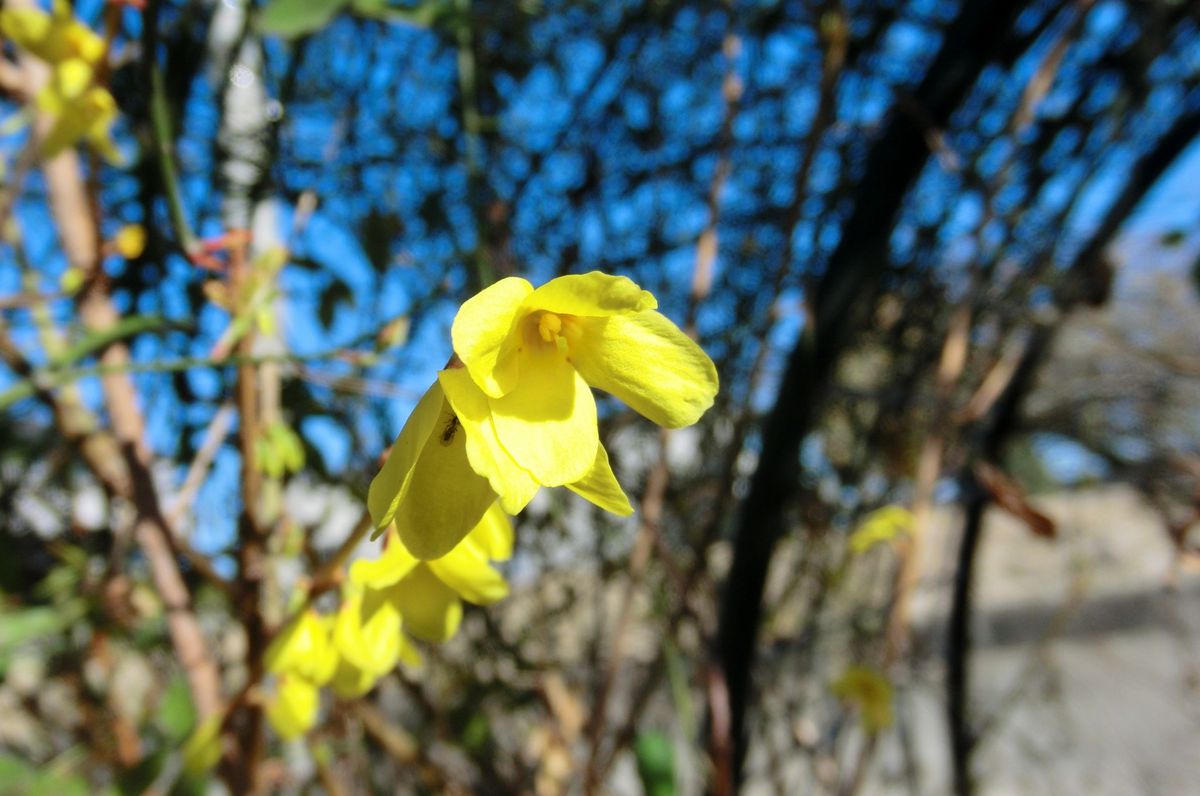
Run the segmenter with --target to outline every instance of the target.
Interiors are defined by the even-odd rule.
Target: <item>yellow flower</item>
[[[416,637],[433,642],[445,641],[456,633],[462,618],[462,600],[483,606],[497,601],[508,595],[508,586],[502,575],[490,565],[490,561],[505,560],[511,556],[513,542],[512,527],[507,517],[497,504],[493,504],[473,530],[447,554],[437,559],[423,561],[416,558],[405,547],[394,527],[389,529],[384,552],[377,560],[355,562],[350,571],[351,582],[379,592],[399,610],[406,630]]]
[[[351,590],[343,595],[343,601],[334,625],[334,643],[341,660],[359,670],[377,677],[390,671],[400,659],[404,644],[401,631],[402,617],[396,606],[377,590]]]
[[[891,505],[873,511],[851,535],[849,539],[849,545],[852,553],[861,554],[875,546],[892,540],[911,531],[913,517],[910,511],[901,506]]]
[[[596,406],[591,386],[613,394],[654,422],[673,429],[694,423],[713,402],[718,383],[715,367],[704,351],[658,311],[655,298],[628,279],[595,272],[561,277],[535,289],[523,278],[504,278],[462,304],[451,329],[454,349],[465,368],[444,369],[412,415],[370,491],[368,503],[377,528],[395,520],[401,538],[415,556],[425,559],[443,556],[469,531],[493,493],[508,514],[520,512],[541,486],[565,486],[608,511],[625,516],[633,511],[613,472],[599,439]]]
[[[326,684],[333,677],[337,662],[337,652],[330,638],[330,629],[327,621],[311,609],[287,625],[268,647],[264,655],[267,671],[281,675],[291,674],[296,675],[318,686]]]
[[[42,142],[42,152],[45,157],[53,157],[82,139],[110,162],[119,161],[120,155],[110,133],[118,114],[116,102],[106,89],[92,83],[94,72],[93,66],[82,59],[67,59],[57,65],[49,81],[35,99],[40,111],[55,119]]]
[[[52,15],[38,9],[29,8],[0,10],[0,31],[16,45],[49,64],[56,65],[69,59],[81,59],[91,65],[97,64],[104,56],[106,49],[104,39],[75,18],[72,13],[70,4],[64,0],[55,0]]]
[[[278,735],[285,740],[290,740],[301,736],[315,726],[319,704],[319,692],[317,686],[301,677],[292,675],[280,677],[277,682],[275,692],[265,711],[267,719]]]
[[[42,154],[49,158],[84,140],[111,163],[119,161],[119,153],[111,137],[111,128],[118,115],[116,103],[107,89],[94,83],[95,69],[105,55],[106,45],[104,39],[72,16],[71,5],[63,0],[56,0],[52,15],[38,9],[0,9],[0,30],[17,45],[53,67],[51,78],[35,99],[36,108],[55,119],[42,142]]]
[[[830,685],[831,691],[838,697],[858,709],[864,730],[870,734],[875,734],[893,724],[892,693],[891,684],[879,673],[869,668],[860,666],[850,666],[839,678]]]
[[[376,527],[382,529],[394,523],[409,549],[420,558],[435,558],[447,552],[478,523],[497,498],[487,480],[472,469],[467,457],[466,438],[439,385],[436,381],[418,403],[395,442],[383,467],[371,483],[368,494],[368,507]],[[436,537],[435,543],[423,543],[431,537]],[[421,529],[434,529],[433,533],[426,533]],[[453,537],[443,544],[445,537]]]
[[[119,229],[111,242],[113,250],[125,259],[134,259],[140,256],[144,250],[146,241],[146,229],[139,224],[128,224]]]

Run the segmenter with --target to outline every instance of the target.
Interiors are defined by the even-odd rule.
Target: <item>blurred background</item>
[[[112,41],[97,78],[117,100],[116,159],[104,160],[86,146],[38,159],[37,64],[6,41],[0,79],[3,98],[0,275],[0,793],[183,792],[653,794],[1188,794],[1200,783],[1200,4],[1186,0],[709,2],[282,0],[78,0],[75,15]],[[263,647],[295,596],[373,545],[346,550],[381,456],[451,351],[448,327],[461,300],[496,278],[517,274],[535,282],[596,269],[632,277],[714,358],[723,384],[715,405],[695,427],[663,433],[612,399],[601,398],[602,436],[638,513],[614,519],[563,490],[545,490],[518,519],[507,600],[468,612],[454,640],[422,648],[424,668],[399,668],[361,701],[325,700],[316,730],[290,743],[264,733],[246,687],[260,678]],[[179,750],[200,717],[222,711],[239,742],[208,781],[184,775]]]

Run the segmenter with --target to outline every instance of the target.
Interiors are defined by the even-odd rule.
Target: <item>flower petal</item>
[[[498,502],[489,509],[474,530],[468,535],[467,539],[477,545],[487,558],[496,561],[506,561],[513,555],[514,537],[512,523]]]
[[[440,642],[450,639],[456,632],[462,619],[462,604],[458,595],[433,574],[428,566],[419,566],[405,579],[389,590],[389,596],[394,599],[403,617],[405,629],[418,638],[432,642]]]
[[[444,557],[427,562],[429,569],[445,584],[451,588],[463,599],[478,605],[490,604],[506,597],[509,591],[508,584],[500,573],[490,565],[486,556],[480,548],[468,537]]]
[[[330,684],[335,694],[344,699],[351,699],[363,696],[370,691],[378,679],[378,675],[360,669],[344,658],[340,658],[338,663],[338,667]]]
[[[407,636],[401,634],[399,661],[406,666],[414,669],[422,667],[424,662],[422,657],[419,651],[413,643],[411,643]]]
[[[69,6],[60,14],[57,8],[53,16],[38,9],[0,9],[0,31],[15,44],[41,60],[51,64],[56,64],[70,58],[81,58],[93,64],[98,63],[107,51],[104,39],[85,25],[74,18]]]
[[[612,394],[655,423],[670,428],[677,428],[693,424],[712,404],[719,385],[716,370],[707,354],[666,317],[656,311],[646,311],[634,314],[580,319],[582,329],[572,348],[572,362],[589,384]]]
[[[334,642],[339,655],[360,670],[377,675],[385,674],[395,666],[399,657],[401,641],[401,619],[399,611],[384,592],[372,589],[365,592],[353,592],[345,596],[337,616],[334,631]]]
[[[491,285],[463,303],[452,324],[451,334],[454,350],[474,380],[485,393],[497,398],[513,388],[518,380],[517,365],[512,349],[513,341],[506,346],[519,319],[523,300],[534,290],[528,281],[517,277],[507,277]]]
[[[376,528],[386,527],[392,520],[405,485],[421,452],[437,423],[441,413],[444,397],[440,386],[435,382],[422,397],[409,417],[393,445],[383,466],[370,485],[368,493],[368,507]]]
[[[479,521],[488,507],[498,498],[486,480],[472,469],[467,457],[465,435],[439,384],[435,383],[420,404],[396,444],[397,448],[374,481],[368,495],[368,503],[375,521],[392,519],[407,550],[419,559],[436,558],[448,553]],[[436,400],[438,409],[435,417],[426,403],[427,398]],[[410,424],[416,428],[411,441],[404,438]],[[399,483],[399,493],[392,497],[388,494]]]
[[[266,717],[281,739],[290,740],[301,736],[315,725],[319,701],[319,695],[317,687],[302,678],[294,676],[280,677],[275,695],[266,708]]]
[[[504,449],[542,485],[556,486],[581,480],[592,467],[599,442],[595,400],[588,386],[565,358],[552,349],[527,349],[521,357],[521,378],[517,387],[503,397],[489,399],[495,429]]]
[[[53,29],[52,17],[41,9],[15,9],[6,7],[0,10],[0,32],[17,46],[46,61],[54,60],[51,56],[58,54],[47,49]]]
[[[373,560],[361,559],[353,562],[349,570],[349,580],[356,585],[382,589],[397,583],[419,564],[419,559],[415,558],[405,547],[393,525],[389,529],[382,555]]]
[[[566,484],[567,488],[605,510],[621,516],[630,516],[633,512],[633,508],[613,472],[604,446],[601,444],[597,446],[596,458],[592,468],[583,479],[574,483]]]
[[[605,316],[626,312],[634,312],[657,308],[657,302],[653,295],[626,277],[610,275],[597,271],[584,274],[573,274],[556,278],[538,288],[524,298],[524,304],[527,308],[544,310],[558,314],[566,314],[580,316]]]
[[[277,674],[296,674],[317,685],[324,685],[331,678],[336,662],[336,656],[329,639],[329,630],[322,618],[313,610],[309,610],[292,620],[272,641],[264,655],[267,671]]]
[[[466,435],[466,450],[469,462],[476,473],[488,479],[491,487],[499,496],[502,510],[513,515],[522,511],[539,489],[539,484],[529,472],[513,460],[498,438],[487,398],[464,369],[450,369],[439,372],[438,379]]]

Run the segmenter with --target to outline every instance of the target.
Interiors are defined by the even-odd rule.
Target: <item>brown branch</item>
[[[260,682],[264,675],[264,656],[269,635],[262,612],[263,579],[266,571],[268,530],[260,523],[262,477],[257,459],[256,448],[260,435],[257,369],[254,364],[245,363],[238,365],[235,392],[239,420],[238,445],[241,458],[240,484],[242,505],[238,525],[236,614],[246,633],[247,645],[245,659],[249,682]],[[235,725],[238,742],[237,754],[227,765],[226,776],[248,792],[257,793],[262,785],[259,769],[266,753],[262,705],[247,702]],[[235,318],[248,311],[250,279],[247,247],[244,242],[230,248],[229,273],[230,294],[235,300]],[[241,357],[250,357],[253,352],[254,334],[251,328],[237,342],[236,353]]]
[[[588,732],[589,751],[584,778],[584,794],[593,794],[611,762],[612,755],[602,764],[600,751],[608,715],[608,701],[622,663],[626,633],[631,622],[633,602],[652,554],[662,550],[661,525],[665,498],[670,479],[667,452],[671,431],[663,428],[659,435],[657,461],[648,476],[641,503],[641,518],[629,562],[629,583],[622,595],[607,664],[593,701],[591,725]],[[715,262],[718,254],[718,235],[722,196],[731,168],[733,129],[743,91],[743,84],[736,68],[736,60],[741,50],[741,38],[733,29],[733,17],[731,9],[726,21],[728,26],[722,40],[722,51],[726,66],[720,89],[723,102],[722,124],[718,134],[719,154],[707,195],[707,221],[697,240],[691,289],[684,322],[685,332],[694,339],[698,338],[696,319],[699,308],[711,292]],[[628,735],[641,712],[635,707],[627,716],[618,738]],[[681,599],[686,601],[686,591],[681,591]]]
[[[453,783],[449,781],[445,773],[426,756],[421,752],[421,746],[410,733],[390,722],[383,712],[365,700],[356,700],[347,704],[351,711],[361,722],[364,729],[386,752],[402,764],[415,767],[424,786],[433,792],[450,793],[463,792]]]
[[[119,455],[116,459],[108,458],[88,435],[74,434],[90,467],[109,488],[131,500],[135,509],[134,534],[148,561],[154,585],[166,607],[168,631],[191,690],[192,699],[201,718],[216,712],[220,702],[218,669],[191,607],[191,596],[179,570],[171,543],[170,530],[162,513],[149,467],[150,453],[144,438],[144,425],[133,383],[127,374],[113,372],[101,378],[102,390]],[[80,319],[90,331],[108,330],[121,319],[109,295],[107,277],[100,266],[100,243],[95,204],[87,191],[77,154],[70,149],[43,164],[52,212],[67,262],[84,276],[84,286],[78,306]],[[21,57],[21,68],[28,95],[35,96],[48,77],[46,65],[28,57]],[[129,363],[129,351],[122,342],[109,345],[99,356],[102,365],[118,368]],[[47,133],[53,120],[41,113],[34,127],[39,141]],[[50,397],[57,417],[62,419],[62,412],[50,394],[42,393],[43,400]],[[115,475],[114,467],[124,459],[125,478]],[[33,7],[29,0],[18,0],[9,5]],[[77,417],[81,407],[72,407],[69,411]]]
[[[228,404],[223,404],[214,415],[207,428],[200,447],[193,459],[183,482],[167,515],[168,521],[173,525],[178,525],[189,511],[199,489],[207,476],[208,471],[227,435],[233,419],[233,407]]]
[[[632,615],[633,598],[640,586],[645,570],[655,546],[655,540],[659,533],[663,509],[663,500],[669,479],[669,470],[666,458],[666,440],[670,431],[665,429],[660,432],[658,460],[649,475],[641,502],[641,519],[628,565],[628,583],[623,592],[611,643],[608,663],[593,700],[591,725],[588,732],[589,752],[584,779],[584,794],[594,794],[601,773],[599,767],[600,749],[607,718],[608,700],[624,655],[624,645]]]

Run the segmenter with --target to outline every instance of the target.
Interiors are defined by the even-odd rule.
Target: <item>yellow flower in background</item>
[[[902,506],[892,505],[880,508],[869,514],[862,523],[849,537],[849,545],[852,553],[861,554],[878,544],[885,543],[910,532],[913,521],[912,513]]]
[[[53,15],[37,9],[0,9],[0,30],[17,45],[53,67],[50,79],[33,101],[37,109],[54,120],[42,143],[42,155],[51,158],[82,140],[111,162],[119,162],[120,156],[111,135],[111,129],[118,115],[117,104],[107,89],[94,83],[96,67],[106,53],[106,45],[101,37],[73,17],[69,4],[60,0],[54,6]]]
[[[85,141],[109,162],[116,162],[121,158],[111,135],[111,129],[117,118],[118,112],[115,100],[106,89],[91,82],[94,72],[93,67],[80,59],[71,59],[57,66],[49,81],[36,98],[37,109],[55,119],[42,142],[42,152],[45,157],[52,157],[81,141]]]
[[[372,590],[357,590],[353,587],[345,595],[334,624],[334,644],[338,652],[337,668],[330,684],[335,694],[344,699],[360,697],[370,691],[381,677],[387,674],[400,662],[412,667],[419,667],[422,662],[420,655],[403,635],[401,615],[395,605],[383,595]]]
[[[267,671],[280,675],[293,674],[319,686],[326,684],[333,676],[337,663],[337,653],[331,639],[329,621],[310,609],[286,626],[267,648],[264,657]]]
[[[365,694],[400,661],[413,666],[421,665],[419,654],[402,636],[400,611],[388,595],[352,585],[343,595],[342,603],[336,616],[322,616],[310,609],[294,619],[269,646],[265,654],[267,672],[277,675],[275,692],[267,707],[267,715],[277,733],[285,740],[307,733],[315,725],[321,686],[329,685],[340,698],[354,698]]]
[[[275,693],[267,705],[265,714],[274,731],[284,740],[290,740],[300,737],[315,726],[320,701],[318,687],[304,678],[293,675],[285,675],[277,680]]]
[[[352,589],[343,595],[343,601],[335,621],[333,640],[339,656],[339,668],[350,668],[377,678],[389,672],[403,659],[412,664],[419,664],[419,658],[403,638],[401,613],[392,601],[380,591]]]
[[[420,561],[407,550],[394,526],[389,530],[383,554],[376,560],[355,562],[350,571],[351,583],[375,592],[396,606],[403,619],[403,627],[415,637],[432,642],[446,641],[456,633],[461,622],[463,600],[480,605],[490,604],[508,596],[508,584],[490,562],[508,560],[512,553],[513,539],[511,522],[497,504],[493,504],[467,536],[448,553],[437,559]]]
[[[851,666],[829,687],[835,696],[854,706],[859,712],[863,728],[868,734],[875,734],[891,725],[894,719],[892,704],[892,687],[888,680],[872,669],[861,666]]]
[[[111,244],[114,251],[125,259],[135,259],[143,253],[147,237],[145,228],[139,224],[128,224],[121,227],[112,239]]]
[[[718,387],[716,368],[700,347],[657,310],[655,298],[628,279],[595,272],[557,278],[536,289],[522,278],[505,278],[463,303],[451,327],[454,350],[464,367],[443,370],[402,431],[383,469],[372,483],[368,503],[378,529],[394,521],[406,548],[422,560],[442,557],[465,536],[494,494],[509,515],[522,511],[541,486],[565,486],[608,511],[625,516],[633,511],[613,472],[599,439],[597,412],[591,387],[609,392],[655,423],[674,429],[694,423],[712,403]]]
[[[70,59],[78,59],[95,66],[103,57],[106,50],[105,40],[73,16],[71,5],[65,0],[55,0],[52,14],[39,9],[29,8],[0,10],[0,31],[18,46],[43,61],[55,65]]]

